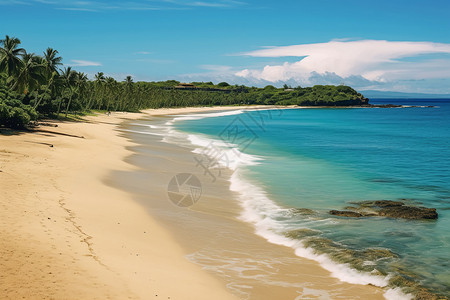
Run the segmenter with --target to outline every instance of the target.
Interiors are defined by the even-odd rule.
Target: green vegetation
[[[57,51],[51,48],[46,49],[42,56],[27,52],[20,47],[21,40],[7,36],[0,43],[0,125],[17,128],[23,128],[32,120],[45,117],[58,118],[63,115],[67,118],[69,113],[85,114],[93,110],[118,111],[137,111],[148,108],[226,105],[248,105],[252,104],[269,105],[321,105],[334,106],[367,104],[367,99],[348,86],[321,86],[292,88],[286,85],[282,89],[269,85],[262,88],[232,85],[222,81],[216,85],[211,82],[194,82],[190,85],[180,86],[180,82],[173,80],[158,82],[134,82],[129,75],[121,83],[99,71],[91,81],[85,73],[78,72],[69,67],[59,69],[62,65],[62,59]]]
[[[0,125],[2,125],[13,128],[22,128],[26,125],[32,120],[37,120],[37,113],[31,106],[23,104],[22,99],[17,99],[15,95],[10,93],[5,89],[0,87]]]

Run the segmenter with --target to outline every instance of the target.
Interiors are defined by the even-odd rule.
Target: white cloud
[[[97,66],[101,66],[102,64],[98,62],[89,61],[81,60],[71,60],[71,65],[75,67],[75,66],[80,67]]]
[[[299,61],[292,63],[286,62],[280,65],[268,65],[261,69],[246,69],[236,72],[235,75],[250,80],[260,80],[272,82],[285,81],[293,81],[304,84],[311,83],[311,79],[318,76],[329,77],[331,73],[344,80],[350,78],[364,80],[374,83],[384,83],[402,80],[411,80],[445,78],[450,78],[450,56],[438,59],[432,58],[423,55],[450,54],[450,44],[426,42],[396,42],[381,40],[362,40],[356,41],[334,40],[326,43],[308,44],[267,48],[240,54],[255,57],[298,57]],[[412,60],[404,60],[407,58],[415,58]]]
[[[120,10],[173,10],[177,10],[192,9],[196,7],[211,8],[230,8],[245,5],[243,2],[231,0],[211,0],[197,1],[175,0],[132,1],[128,0],[101,0],[89,1],[67,0],[8,0],[10,1],[0,0],[0,5],[45,5],[52,6],[56,9],[61,10],[87,12],[111,11]]]
[[[95,12],[98,10],[88,8],[84,8],[70,7],[62,7],[60,8],[55,8],[58,10],[74,11],[89,12]]]

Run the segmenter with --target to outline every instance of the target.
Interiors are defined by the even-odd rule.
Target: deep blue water
[[[417,283],[433,292],[446,296],[450,294],[450,100],[432,100],[385,99],[371,100],[372,104],[432,105],[436,107],[398,108],[301,109],[249,112],[242,114],[177,122],[176,127],[181,130],[206,135],[214,139],[233,143],[241,152],[262,158],[258,165],[240,166],[243,176],[266,192],[268,198],[283,208],[307,208],[314,211],[313,215],[270,216],[270,212],[259,211],[277,222],[273,231],[278,234],[291,230],[306,228],[315,230],[314,238],[298,236],[298,240],[311,241],[308,245],[320,253],[329,253],[334,260],[340,263],[348,263],[356,269],[374,274],[389,274],[402,280],[391,280],[390,285],[405,285],[403,279]],[[434,221],[401,220],[377,217],[357,218],[336,218],[327,214],[330,209],[341,210],[355,201],[376,200],[400,200],[409,204],[437,208],[439,219]],[[389,249],[392,255],[374,257],[366,254],[365,249]]]

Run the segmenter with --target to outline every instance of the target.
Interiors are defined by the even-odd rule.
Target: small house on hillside
[[[180,83],[176,86],[175,87],[175,88],[180,89],[193,89],[196,87],[193,84],[189,83]]]

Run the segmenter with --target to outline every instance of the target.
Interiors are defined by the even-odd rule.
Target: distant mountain
[[[400,92],[382,91],[371,90],[368,90],[364,91],[358,91],[366,97],[370,99],[371,98],[408,98],[429,99],[450,99],[450,94],[436,94],[414,93],[404,93]]]

